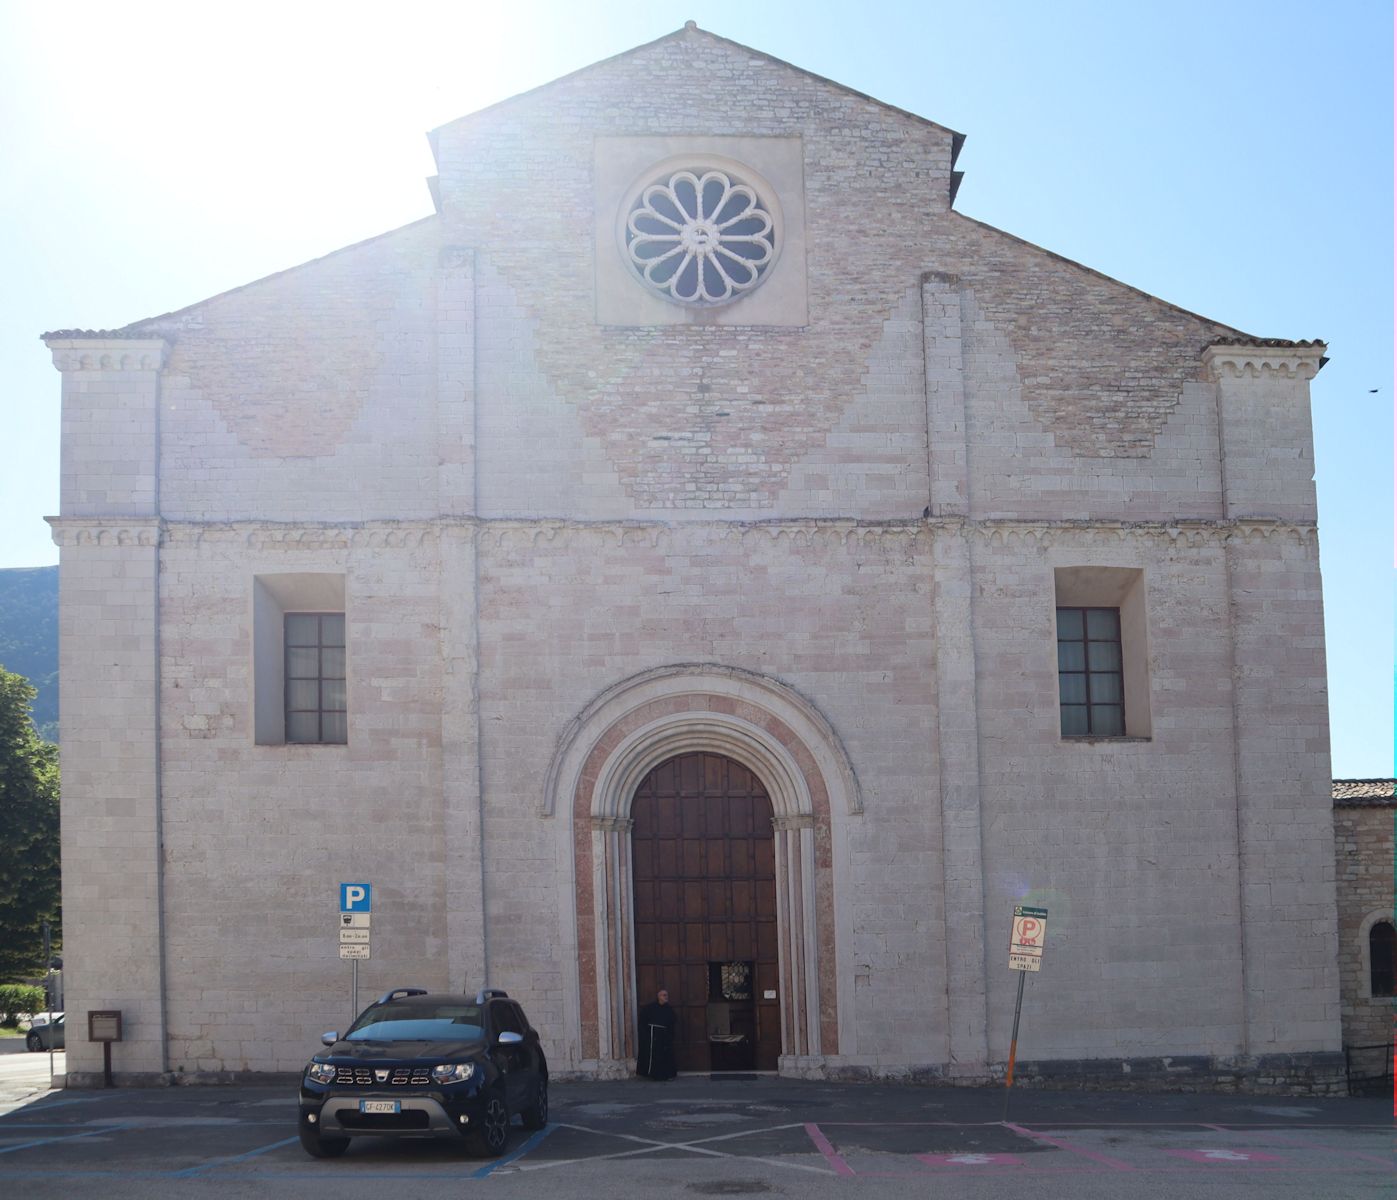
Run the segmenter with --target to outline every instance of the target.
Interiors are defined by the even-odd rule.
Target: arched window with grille
[[[1390,997],[1397,993],[1397,931],[1391,921],[1377,921],[1370,927],[1369,934],[1370,989],[1372,997]]]

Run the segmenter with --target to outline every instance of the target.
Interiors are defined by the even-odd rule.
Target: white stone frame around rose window
[[[802,138],[796,137],[639,137],[597,139],[594,168],[595,308],[598,324],[631,327],[679,325],[728,325],[798,327],[808,323]],[[626,238],[627,222],[639,196],[647,188],[682,171],[702,172],[713,169],[752,189],[773,223],[775,252],[757,284],[720,303],[681,303],[645,282],[632,264]]]

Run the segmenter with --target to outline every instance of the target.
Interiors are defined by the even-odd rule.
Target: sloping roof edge
[[[1225,323],[1170,302],[1078,261],[1048,249],[1019,236],[953,209],[952,217],[965,221],[1041,253],[1052,259],[1133,293],[1156,305],[1175,313],[1228,332],[1210,340],[1204,345],[1226,345],[1304,348],[1327,345],[1322,340],[1294,341],[1284,339],[1256,337]]]
[[[636,53],[692,33],[700,34],[713,41],[794,71],[808,78],[874,104],[950,136],[952,140],[951,167],[955,165],[965,141],[965,135],[930,119],[877,98],[847,85],[791,63],[776,56],[701,28],[690,20],[680,29],[594,62],[551,80],[446,122],[427,132],[427,136],[435,159],[440,132],[460,123],[473,120],[562,83]]]
[[[337,249],[324,254],[203,298],[175,310],[139,319],[119,328],[107,330],[86,330],[74,329],[50,331],[40,335],[40,341],[55,338],[78,340],[142,336],[153,331],[145,328],[155,323],[179,317],[203,306],[246,290],[392,237],[429,222],[438,220],[437,214],[433,213],[406,224]]]

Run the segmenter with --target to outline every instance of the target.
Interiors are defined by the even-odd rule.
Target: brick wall
[[[1006,1052],[1015,978],[1001,962],[1013,903],[1050,909],[1049,959],[1030,989],[1020,1056],[1082,1065],[1183,1055],[1245,1074],[1268,1056],[1286,1087],[1339,1044],[1323,650],[1309,465],[1308,382],[1321,350],[1204,356],[1203,347],[1227,331],[949,210],[952,133],[700,32],[685,32],[438,130],[439,216],[121,333],[170,353],[166,368],[97,360],[65,371],[65,910],[91,970],[69,972],[75,1004],[129,967],[132,1012],[167,1001],[168,1044],[141,1049],[143,1069],[191,1073],[298,1068],[319,1032],[347,1018],[349,970],[333,949],[334,885],[358,877],[380,889],[364,995],[394,984],[505,986],[525,1002],[558,1070],[578,1066],[574,846],[570,812],[542,813],[550,761],[580,712],[618,682],[662,666],[700,662],[766,676],[807,698],[856,775],[865,810],[832,814],[836,981],[840,1056],[811,1070],[991,1077]],[[650,328],[597,323],[594,197],[597,138],[712,136],[800,140],[808,321],[776,327],[692,320]],[[253,578],[297,571],[344,576],[349,647],[349,746],[253,744]],[[1151,737],[1070,743],[1059,736],[1053,620],[1054,570],[1097,566],[1144,574]],[[103,828],[105,768],[120,775],[143,874],[119,878],[80,831]],[[111,523],[134,507],[150,521],[150,547],[115,557]],[[129,656],[130,695],[104,696],[107,641]],[[139,915],[104,940],[97,915],[108,897]],[[139,443],[114,455],[104,440],[115,424]],[[162,903],[166,944],[151,946]]]

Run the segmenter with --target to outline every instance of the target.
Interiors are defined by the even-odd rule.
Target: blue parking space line
[[[30,1111],[28,1112],[43,1111],[59,1107],[94,1103],[103,1097],[90,1097],[54,1100],[50,1101],[42,1099],[26,1110],[15,1110],[5,1116],[13,1116],[17,1112]]]
[[[530,1152],[558,1127],[551,1123],[532,1135],[529,1139],[514,1152],[495,1161],[471,1173],[468,1177],[474,1179],[482,1179],[488,1177],[491,1173],[516,1161]]]
[[[47,1145],[85,1138],[112,1132],[131,1127],[130,1125],[109,1125],[94,1129],[90,1129],[83,1132],[65,1135],[39,1138],[15,1145],[0,1147],[0,1154],[7,1154],[38,1146]]]
[[[107,1169],[103,1170],[48,1169],[34,1168],[2,1168],[0,1172],[0,1181],[42,1180],[59,1179],[169,1179],[167,1172]]]
[[[219,1159],[181,1170],[169,1173],[169,1177],[174,1178],[197,1176],[209,1171],[253,1158],[296,1142],[300,1139],[293,1136],[244,1153]]]

